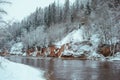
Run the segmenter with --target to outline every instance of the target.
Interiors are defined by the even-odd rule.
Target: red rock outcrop
[[[31,48],[26,51],[27,56],[31,56],[34,51],[35,51],[34,48]]]
[[[116,43],[114,46],[113,44],[111,45],[105,44],[101,44],[98,48],[98,52],[104,56],[107,57],[107,56],[111,56],[117,53],[118,52],[120,52],[120,43]]]
[[[65,46],[64,44],[62,47],[61,45],[61,47],[57,53],[56,55],[57,57],[61,57],[62,55],[63,50],[64,52]]]
[[[50,45],[52,46],[48,47],[50,52],[49,56],[52,57],[56,57],[55,50],[58,49],[54,46],[56,45]]]
[[[41,56],[41,52],[39,51],[37,51],[36,57],[37,57]]]

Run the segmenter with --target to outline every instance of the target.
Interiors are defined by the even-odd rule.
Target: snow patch
[[[92,47],[91,47],[88,45],[83,45],[85,46],[81,46],[80,49],[80,50],[85,51],[91,51]]]
[[[93,45],[93,46],[97,47],[100,42],[100,38],[98,37],[101,35],[97,34],[95,34],[91,36],[90,41]]]
[[[88,59],[93,60],[106,60],[104,56],[100,54],[96,53],[98,52],[92,51],[93,52],[89,53]]]
[[[38,70],[33,68],[26,65],[21,64],[12,62],[3,58],[4,57],[0,57],[0,77],[1,75],[0,80],[45,80],[44,76],[43,78],[44,72],[45,71]]]
[[[113,37],[110,41],[109,39],[110,44],[112,42],[114,44],[120,41],[119,40],[119,39],[115,37]]]
[[[74,53],[74,52],[70,50],[66,50],[61,54],[66,55],[73,55]]]
[[[22,53],[23,43],[21,42],[17,43],[15,43],[12,47],[10,51],[10,54],[24,54]]]
[[[60,41],[56,43],[55,44],[55,45],[60,46],[61,46],[67,43],[74,43],[83,41],[83,32],[82,27],[81,29],[75,30],[70,33],[64,38]]]
[[[116,54],[110,57],[109,56],[109,60],[113,60],[111,61],[116,60],[120,60],[120,52],[117,52]]]

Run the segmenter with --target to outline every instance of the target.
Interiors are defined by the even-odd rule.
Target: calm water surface
[[[45,74],[49,79],[50,80],[120,80],[120,61],[99,61],[83,60],[64,60],[57,58],[31,58],[21,57],[17,57],[11,56],[13,57],[8,57],[9,60],[20,63],[26,64],[32,66],[36,68],[39,68],[45,71],[46,72]]]

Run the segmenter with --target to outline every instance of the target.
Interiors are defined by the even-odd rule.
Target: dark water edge
[[[120,80],[120,61],[101,61],[85,60],[65,60],[58,58],[44,58],[28,57],[24,57],[12,56],[8,56],[10,57],[5,57],[8,59],[12,61],[24,64],[37,68],[41,69],[45,71],[45,76],[49,78],[49,80]]]

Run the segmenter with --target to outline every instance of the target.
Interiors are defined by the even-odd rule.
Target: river
[[[10,56],[12,57],[8,57],[6,58],[12,61],[24,64],[35,67],[36,68],[37,68],[41,69],[45,71],[45,76],[49,78],[49,80],[120,80],[120,61],[101,61],[85,60],[65,60],[57,58],[44,58],[28,57],[24,57]]]

